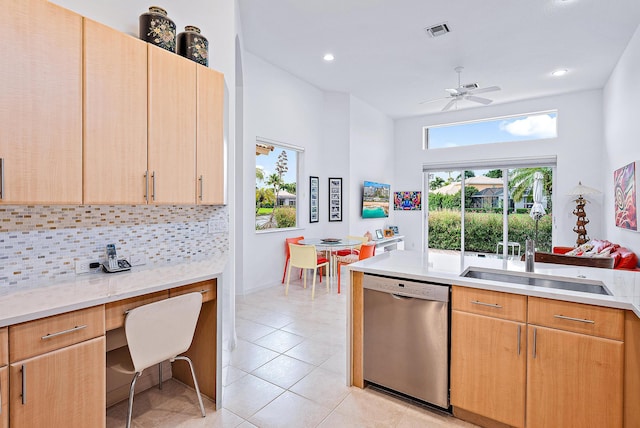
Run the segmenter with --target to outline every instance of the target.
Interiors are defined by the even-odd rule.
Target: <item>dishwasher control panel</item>
[[[364,274],[363,288],[399,295],[407,297],[412,297],[427,300],[432,300],[444,302],[448,302],[450,286],[448,285],[415,281],[398,278],[386,277],[368,274]]]

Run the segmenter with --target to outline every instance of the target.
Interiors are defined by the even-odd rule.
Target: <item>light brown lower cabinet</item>
[[[7,428],[8,426],[9,403],[8,396],[9,387],[8,382],[8,368],[9,367],[5,366],[0,369],[0,428]]]
[[[529,349],[527,375],[527,427],[568,427],[595,428],[606,427],[611,428],[622,427],[623,405],[623,378],[624,342],[554,329],[529,325]]]
[[[522,323],[453,310],[452,315],[452,333],[451,401],[452,405],[515,427],[524,427],[525,409],[526,357],[526,325]]]
[[[12,428],[57,427],[105,427],[105,379],[104,375],[105,367],[105,337],[101,337],[93,339],[10,364],[10,423]]]

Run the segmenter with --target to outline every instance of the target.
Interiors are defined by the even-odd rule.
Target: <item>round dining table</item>
[[[330,276],[334,276],[335,264],[335,254],[338,250],[352,248],[362,244],[362,240],[332,238],[306,238],[298,242],[301,245],[315,245],[318,250],[328,252],[329,254],[329,270]]]

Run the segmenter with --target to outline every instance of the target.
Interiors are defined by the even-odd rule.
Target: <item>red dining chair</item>
[[[340,275],[341,266],[353,263],[357,261],[363,260],[371,257],[375,255],[375,251],[376,245],[372,242],[368,243],[364,243],[360,248],[359,254],[351,254],[337,257],[338,283],[338,295],[341,290],[341,273]]]
[[[284,267],[282,280],[282,284],[284,284],[288,265],[290,261],[290,251],[289,244],[297,244],[304,239],[304,236],[298,236],[300,237],[288,238],[285,239],[285,248],[286,258]],[[318,265],[322,265],[327,259],[322,256],[318,255],[317,260]],[[300,269],[300,278],[302,278],[303,269]],[[320,282],[322,277],[322,273],[320,270]],[[324,266],[321,267],[324,268]],[[326,270],[325,273],[326,276]]]
[[[339,250],[335,253],[338,257],[341,256],[346,256],[352,254],[358,254],[361,246],[362,244],[357,245],[357,246],[346,249]],[[369,238],[365,236],[354,236],[350,235],[346,237],[349,240],[357,240],[362,241],[363,244],[369,241]]]

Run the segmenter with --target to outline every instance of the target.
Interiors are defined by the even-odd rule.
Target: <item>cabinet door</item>
[[[527,428],[544,427],[606,427],[613,428],[622,426],[623,403],[623,342],[575,333],[541,327],[529,326],[529,349],[527,379]]]
[[[145,196],[147,192],[145,177],[147,166],[147,43],[85,18],[84,35],[84,204],[141,204],[146,202]]]
[[[148,165],[151,183],[150,187],[151,203],[160,204],[194,204],[196,199],[196,174],[195,170],[196,158],[196,63],[152,45],[148,45],[148,73],[149,85],[148,102],[149,110],[148,133]]]
[[[22,204],[29,203],[82,203],[82,17],[74,13],[45,1],[28,1],[0,0],[0,26],[3,30],[3,40],[0,46],[0,153],[2,165],[3,191],[0,203]]]
[[[10,422],[12,428],[51,427],[105,427],[105,337],[97,338],[15,363],[10,364]]]
[[[224,76],[220,73],[202,66],[197,66],[197,146],[196,150],[198,187],[197,192],[197,204],[225,204],[225,170],[223,129]]]
[[[9,395],[8,392],[9,388],[8,381],[8,367],[7,366],[0,368],[0,428],[8,428],[8,420],[9,408],[8,399]]]
[[[523,427],[525,414],[526,344],[525,336],[526,330],[525,324],[457,311],[452,311],[451,350],[451,401],[452,405],[506,424],[517,427]]]

